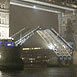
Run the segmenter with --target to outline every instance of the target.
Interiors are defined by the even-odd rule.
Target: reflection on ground
[[[39,68],[41,67],[35,68],[30,68],[32,67],[28,68],[23,68],[25,69],[20,71],[16,70],[8,70],[0,71],[0,77],[77,77],[77,68],[73,68],[63,67],[64,68],[60,67],[45,67],[41,68],[43,67]]]

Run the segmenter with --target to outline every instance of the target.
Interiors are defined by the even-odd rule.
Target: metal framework
[[[29,30],[26,32],[25,33],[25,29],[23,29],[14,35],[13,35],[12,39],[13,38],[16,40],[15,43],[16,46],[21,45],[27,41],[36,31],[45,42],[48,47],[52,52],[53,50],[55,54],[59,57],[72,57],[72,53],[73,49],[60,35],[53,29],[48,29],[42,30],[39,26],[34,28],[33,28]],[[15,39],[17,35],[17,37],[19,37],[17,40]],[[24,30],[24,31],[23,32],[23,30]]]
[[[57,32],[53,29],[47,29],[45,30],[38,30],[37,33],[44,39],[46,43],[49,48],[49,49],[53,50],[55,54],[59,57],[61,56],[64,57],[64,56],[71,57],[72,56],[72,52],[73,48],[62,38],[61,38]]]
[[[34,27],[27,31],[26,30],[25,28],[24,28],[10,37],[14,38],[15,42],[15,46],[21,45],[27,41],[34,33],[35,32],[40,28],[39,25],[38,27]]]
[[[73,48],[61,37],[60,36],[54,29],[50,29],[42,30],[38,30],[39,29],[40,28],[36,29],[33,31],[34,30],[31,31],[27,34],[23,36],[22,35],[20,32],[20,38],[22,39],[18,39],[15,43],[17,45],[21,43],[21,45],[29,38],[33,35],[33,34],[37,29],[38,31],[37,32],[45,41],[48,47],[55,52],[55,53],[58,57],[63,56],[68,56],[66,57],[70,56],[71,58],[72,54]],[[72,11],[73,13],[77,10],[71,7],[67,7],[54,4],[51,4],[44,2],[33,0],[19,0],[21,1],[15,0],[11,0],[10,4],[23,7],[32,8],[45,11],[49,12],[58,13],[56,14],[61,14],[63,10],[64,10]]]

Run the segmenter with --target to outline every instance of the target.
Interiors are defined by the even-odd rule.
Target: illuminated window
[[[0,24],[5,24],[5,19],[4,18],[0,18]]]
[[[41,56],[37,56],[37,58],[41,58]]]
[[[5,19],[1,19],[1,24],[5,24]]]

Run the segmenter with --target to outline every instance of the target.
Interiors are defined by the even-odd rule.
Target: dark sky
[[[25,27],[27,28],[35,26],[40,26],[44,28],[47,27],[52,27],[56,29],[57,31],[58,21],[57,14],[53,13],[52,13],[41,11],[34,9],[25,8],[17,6],[15,6],[11,5],[10,8],[10,35],[11,35],[17,31]]]
[[[53,27],[57,32],[58,30],[58,19],[57,14],[53,13],[46,12],[34,9],[27,8],[16,6],[10,5],[10,36],[20,30],[25,27],[26,29],[29,28],[33,27],[34,26],[41,26],[42,28],[46,28]],[[29,43],[33,44],[34,42],[33,41],[34,39],[35,43],[37,43],[36,36],[35,34],[32,38],[34,38],[30,40],[32,41],[28,40],[30,41],[26,43],[28,46],[28,43],[31,44]]]

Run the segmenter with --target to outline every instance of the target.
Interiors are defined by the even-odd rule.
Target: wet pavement
[[[57,67],[52,67],[48,68],[50,67],[43,68],[45,67],[41,68],[43,67],[39,67],[37,68],[25,68],[25,69],[21,71],[15,70],[8,70],[0,71],[0,77],[77,77],[77,68],[73,68],[63,67],[64,68],[60,67],[59,68]]]

